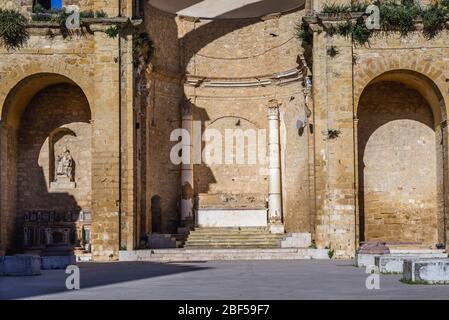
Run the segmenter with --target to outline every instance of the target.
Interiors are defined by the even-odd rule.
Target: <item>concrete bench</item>
[[[415,283],[443,284],[449,284],[449,259],[432,259],[404,260],[404,266],[403,279],[408,282]]]
[[[40,264],[41,266],[41,260],[39,256],[33,255],[17,255],[13,256],[4,256],[0,257],[0,276],[25,276],[40,275],[41,273]]]

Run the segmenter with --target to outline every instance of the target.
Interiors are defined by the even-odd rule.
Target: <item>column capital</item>
[[[179,106],[182,114],[184,116],[188,116],[192,114],[192,108],[191,99],[184,99],[180,104]]]
[[[268,117],[278,117],[279,115],[279,107],[282,105],[275,99],[273,99],[269,101],[268,108]]]

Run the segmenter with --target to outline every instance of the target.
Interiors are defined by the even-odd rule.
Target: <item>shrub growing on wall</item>
[[[21,47],[25,44],[29,37],[26,27],[27,23],[27,19],[19,12],[14,10],[10,10],[0,9],[0,40],[3,46],[8,50],[13,50]]]

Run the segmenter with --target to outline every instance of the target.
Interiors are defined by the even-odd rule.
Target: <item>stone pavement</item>
[[[145,262],[80,263],[81,291],[68,291],[65,287],[66,275],[63,270],[43,270],[41,276],[23,277],[0,277],[0,299],[230,299],[234,300],[243,299],[386,299],[449,299],[449,286],[409,285],[399,282],[400,275],[380,275],[380,290],[366,290],[365,281],[368,276],[363,268],[354,268],[352,260],[298,260],[296,261],[224,261],[216,262],[164,264]]]

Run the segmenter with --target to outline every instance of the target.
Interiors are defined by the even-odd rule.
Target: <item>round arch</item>
[[[37,93],[50,86],[60,84],[71,84],[80,88],[85,95],[91,109],[92,104],[84,89],[76,82],[64,75],[55,73],[37,73],[25,77],[15,84],[8,92],[1,107],[0,120],[5,123],[14,128],[18,128],[20,122],[20,118],[30,101]]]
[[[0,235],[2,247],[15,252],[22,250],[23,238],[20,233],[25,225],[25,213],[31,210],[39,210],[49,213],[53,207],[60,211],[75,212],[91,206],[89,198],[91,190],[90,176],[91,164],[91,149],[92,91],[94,87],[88,85],[89,79],[70,67],[60,73],[58,65],[45,72],[38,72],[45,66],[35,67],[31,64],[22,67],[21,72],[13,72],[0,91],[0,167],[1,173],[0,188],[5,200],[0,203],[2,225],[6,226]],[[47,181],[53,180],[51,172],[54,166],[49,151],[42,147],[54,136],[63,132],[78,138],[75,160],[82,164],[78,167],[84,171],[79,176],[82,181],[75,188],[68,190],[51,190]],[[63,126],[73,124],[78,133],[71,132],[71,125],[66,130]],[[42,232],[41,226],[36,224],[33,228]],[[81,79],[80,84],[71,79]],[[38,199],[34,206],[33,199]],[[45,160],[44,166],[39,162]],[[36,240],[41,244],[41,240]]]
[[[361,241],[373,240],[364,238],[366,213],[370,212],[369,224],[374,223],[383,215],[391,221],[395,218],[393,212],[399,211],[400,203],[404,203],[406,191],[399,196],[390,191],[389,196],[381,197],[382,190],[390,188],[389,183],[396,184],[398,190],[405,185],[404,190],[410,187],[412,183],[419,184],[415,175],[410,175],[413,170],[419,171],[427,166],[422,160],[415,163],[417,167],[412,168],[413,161],[400,163],[393,158],[389,158],[393,153],[386,155],[380,155],[385,149],[394,148],[396,156],[400,152],[401,147],[416,148],[416,143],[424,143],[419,140],[422,136],[433,149],[432,156],[428,160],[435,158],[435,164],[429,162],[429,167],[435,166],[432,178],[428,181],[423,181],[423,185],[427,182],[435,183],[434,200],[435,219],[431,223],[435,224],[439,243],[446,243],[447,239],[446,231],[447,187],[448,176],[447,171],[448,166],[447,161],[448,149],[447,136],[447,113],[445,100],[438,85],[431,78],[424,74],[413,70],[403,69],[392,69],[378,74],[369,78],[365,76],[362,80],[365,84],[363,88],[359,87],[355,89],[354,99],[354,113],[357,119],[356,136],[357,144],[356,167],[356,177],[358,193],[358,236]],[[430,110],[431,114],[421,121],[416,114],[399,114],[406,111],[406,104],[412,106],[414,102],[409,102],[406,95],[402,94],[403,101],[397,99],[401,95],[392,96],[400,110],[391,109],[394,103],[385,98],[380,98],[370,90],[377,90],[379,95],[384,93],[382,89],[387,89],[388,94],[396,94],[391,87],[397,86],[398,91],[403,90],[422,102],[415,102]],[[386,158],[389,166],[394,167],[395,160],[398,170],[391,174],[385,169],[383,179],[377,179],[382,169],[382,157]],[[371,119],[367,118],[366,112],[362,109],[367,103],[372,104],[371,113]],[[389,110],[382,110],[373,114],[375,104],[379,107],[383,105],[389,105]],[[393,175],[399,172],[399,168],[403,169],[401,178]],[[376,154],[380,157],[378,161],[370,156]],[[411,215],[403,214],[413,218],[413,209],[409,208]],[[423,220],[417,225],[430,222]],[[406,152],[401,155],[403,162]],[[373,174],[374,170],[380,170],[377,174]],[[413,200],[413,193],[408,196]],[[379,117],[386,117],[380,121]],[[395,139],[394,134],[399,134]],[[371,225],[371,230],[376,229]],[[433,136],[428,133],[433,132]]]
[[[427,101],[431,107],[434,117],[436,126],[447,119],[447,112],[444,98],[437,84],[429,77],[417,71],[404,69],[398,69],[386,71],[378,75],[367,81],[363,89],[356,94],[355,113],[357,116],[360,98],[368,87],[372,84],[389,81],[402,83],[412,88],[421,94]]]

